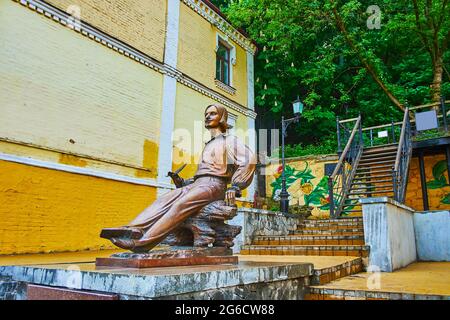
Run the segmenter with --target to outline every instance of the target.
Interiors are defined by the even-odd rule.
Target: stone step
[[[303,235],[318,235],[322,236],[327,235],[332,236],[334,235],[351,236],[363,235],[363,228],[354,228],[352,229],[335,229],[331,230],[327,229],[319,230],[295,230],[290,232],[290,236]]]
[[[368,157],[369,156],[363,157],[365,156],[361,157],[361,160],[359,160],[359,164],[371,164],[369,163],[375,164],[386,163],[395,162],[396,155],[394,154],[392,155],[384,155]]]
[[[357,180],[360,181],[364,179],[368,179],[373,180],[390,177],[391,179],[392,177],[392,169],[388,170],[376,171],[367,171],[359,173],[357,172],[354,178],[353,177],[353,181]]]
[[[448,289],[448,265],[434,262],[415,262],[408,266],[399,269],[394,272],[377,272],[377,267],[373,266],[372,272],[368,270],[357,274],[351,275],[323,285],[313,285],[309,287],[309,296],[304,299],[322,300],[326,299],[351,300],[359,299],[364,300],[379,299],[400,300],[450,300],[450,292]]]
[[[344,201],[344,206],[349,206],[351,205],[357,207],[362,207],[360,203],[359,202],[360,198],[346,198]]]
[[[363,258],[359,257],[343,257],[309,256],[296,256],[292,255],[286,256],[264,255],[239,255],[239,260],[243,262],[264,262],[287,263],[309,263],[313,265],[312,273],[309,279],[309,285],[317,286],[327,284],[332,281],[338,279],[361,272],[364,268]]]
[[[345,230],[343,229],[356,229],[363,228],[363,226],[362,222],[358,222],[354,223],[346,223],[342,224],[332,223],[324,223],[318,224],[320,223],[312,224],[303,224],[301,223],[297,225],[297,230],[319,230],[328,229],[332,230],[339,229]]]
[[[342,209],[341,214],[359,213],[362,213],[362,209]]]
[[[364,236],[344,236],[338,235],[334,236],[302,235],[300,236],[259,236],[255,238],[252,242],[252,244],[257,245],[320,245],[364,245]]]
[[[395,158],[397,153],[397,151],[396,149],[392,149],[384,152],[379,152],[363,153],[361,157],[361,160],[366,159],[374,158],[393,157]]]
[[[357,181],[353,180],[354,181],[350,184],[353,186],[354,185],[363,185],[363,186],[367,185],[383,183],[387,182],[391,182],[391,185],[393,180],[391,179],[372,179],[367,181],[355,180]],[[392,179],[392,176],[391,177]]]
[[[450,300],[450,295],[415,294],[400,292],[388,292],[364,290],[355,290],[318,288],[313,286],[309,287],[309,293],[305,295],[305,300]]]
[[[392,182],[391,184],[375,185],[370,186],[366,185],[366,186],[355,185],[350,188],[350,191],[367,190],[374,191],[373,189],[379,188],[383,190],[384,191],[383,187],[384,188],[392,188],[393,186]]]
[[[356,217],[352,217],[350,218],[346,218],[328,219],[307,219],[302,221],[302,223],[339,223],[354,222],[358,222],[362,221],[362,218]]]
[[[324,224],[331,225],[354,225],[360,223],[362,223],[362,218],[358,217],[354,217],[356,218],[350,218],[332,219],[304,220],[300,222],[299,223],[299,224],[306,225],[312,225],[310,226],[317,225],[326,225]]]
[[[388,180],[391,181],[393,177],[392,174],[379,175],[369,175],[371,174],[365,176],[361,176],[357,178],[356,177],[352,180],[356,183],[368,183],[372,181]],[[389,178],[390,179],[385,179],[385,178]]]
[[[312,245],[272,245],[274,246],[266,245],[242,245],[240,254],[245,255],[303,255],[326,256],[345,256],[368,257],[369,247],[362,245],[324,245],[320,246]]]
[[[388,164],[378,165],[374,165],[367,163],[362,164],[358,165],[357,169],[356,170],[356,174],[360,173],[364,171],[369,171],[378,172],[374,170],[383,171],[385,171],[390,169],[391,172],[393,167],[395,163],[394,161]]]
[[[377,153],[390,151],[395,150],[397,150],[398,146],[397,142],[392,144],[388,144],[379,146],[368,147],[364,147],[363,152],[363,154]]]
[[[359,232],[363,232],[363,225],[351,226],[330,226],[324,225],[326,226],[305,227],[301,227],[296,230],[300,231],[304,230],[311,231],[329,231],[344,230],[343,232],[350,229],[358,229]]]
[[[343,208],[349,207],[353,207],[353,209],[359,209],[360,211],[362,210],[362,206],[357,202],[358,203],[352,202],[348,201],[350,202],[344,202]],[[359,201],[359,197],[357,200]]]
[[[311,278],[311,285],[323,285],[335,280],[358,273],[363,271],[364,267],[363,263],[362,258],[357,258],[350,261],[345,262],[331,267],[327,267],[322,269],[314,269],[313,274]]]

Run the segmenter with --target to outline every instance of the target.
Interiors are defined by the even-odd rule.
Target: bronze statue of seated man
[[[249,186],[252,181],[256,164],[255,156],[249,148],[235,137],[226,133],[229,126],[227,122],[228,114],[226,109],[219,105],[209,105],[205,111],[205,127],[210,131],[211,139],[205,146],[200,159],[196,174],[193,179],[184,180],[176,174],[171,175],[178,188],[161,196],[148,207],[126,226],[115,228],[107,228],[102,230],[101,237],[108,239],[118,247],[136,252],[147,252],[161,242],[175,228],[188,218],[196,214],[205,206],[212,202],[225,199],[226,205],[235,205],[235,198],[240,195],[241,191]],[[231,186],[227,187],[231,182]]]

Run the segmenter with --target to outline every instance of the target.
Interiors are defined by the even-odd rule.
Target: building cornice
[[[200,0],[180,0],[212,24],[246,50],[250,52],[254,55],[256,51],[256,47],[249,38],[245,36],[234,27],[225,19],[218,13],[214,9],[207,5],[204,1]]]
[[[75,24],[71,16],[65,12],[58,9],[41,0],[11,0],[19,3],[40,14],[93,40],[139,63],[160,73],[174,78],[179,82],[198,92],[215,100],[227,107],[247,116],[255,119],[257,114],[253,111],[224,96],[193,79],[187,76],[172,66],[162,63],[118,40],[108,35],[83,21],[79,21]]]

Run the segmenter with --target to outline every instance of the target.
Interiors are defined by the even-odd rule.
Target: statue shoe
[[[120,248],[124,249],[131,250],[135,247],[135,243],[134,240],[127,238],[114,238],[114,237],[109,240],[115,245]]]
[[[99,237],[107,239],[116,238],[140,239],[143,235],[143,232],[138,228],[126,227],[120,227],[116,228],[103,228]]]

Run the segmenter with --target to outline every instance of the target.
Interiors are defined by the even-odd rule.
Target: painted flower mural
[[[287,189],[297,183],[299,184],[298,192],[299,190],[303,196],[304,205],[314,207],[315,211],[320,210],[326,211],[329,210],[329,200],[328,177],[324,176],[315,186],[312,181],[317,177],[312,174],[312,171],[307,162],[305,160],[305,168],[302,170],[298,170],[288,165],[285,166],[286,183]],[[271,183],[272,191],[272,199],[279,200],[279,193],[281,192],[282,184],[281,178],[282,166],[279,166],[274,174],[275,180]]]
[[[427,188],[430,189],[441,189],[441,188],[449,186],[445,173],[447,172],[447,164],[445,160],[441,160],[436,163],[433,167],[432,171],[433,177],[434,179],[427,182]],[[450,193],[447,194],[441,198],[440,202],[444,204],[450,204]]]

